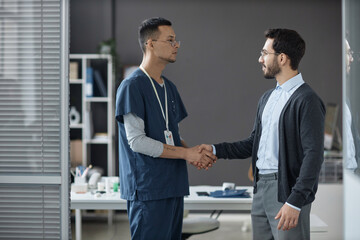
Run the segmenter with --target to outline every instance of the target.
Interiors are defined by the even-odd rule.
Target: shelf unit
[[[82,165],[87,166],[90,164],[103,168],[107,176],[115,176],[115,149],[114,145],[115,139],[114,102],[114,80],[113,63],[111,55],[103,54],[70,54],[70,64],[77,63],[69,68],[73,71],[77,71],[75,75],[77,79],[71,79],[74,75],[70,72],[70,106],[76,108],[80,115],[80,121],[75,124],[70,124],[70,138],[81,140]],[[87,82],[89,72],[88,68],[92,68],[92,89],[93,95],[88,97],[86,93],[89,89]],[[94,73],[96,70],[100,78],[103,86],[106,91],[106,95],[102,97],[99,85],[95,79]],[[101,135],[99,139],[96,138],[97,135]],[[95,148],[96,152],[91,150]]]
[[[325,151],[324,156],[324,161],[321,167],[319,177],[319,183],[342,183],[343,177],[343,161],[342,152],[332,151]]]

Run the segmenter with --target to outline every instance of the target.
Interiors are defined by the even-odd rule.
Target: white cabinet
[[[70,136],[72,143],[71,156],[76,153],[76,157],[81,160],[77,164],[98,166],[104,169],[104,174],[111,176],[115,176],[115,151],[114,142],[115,138],[114,101],[114,79],[113,64],[111,55],[87,54],[70,54]],[[74,161],[75,157],[72,159],[72,165],[75,165]]]

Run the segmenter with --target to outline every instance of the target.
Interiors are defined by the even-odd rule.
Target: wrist
[[[190,152],[189,148],[187,148],[181,147],[181,151],[182,155],[181,153],[181,158],[187,161],[189,161],[189,156]]]
[[[216,149],[215,145],[211,145],[213,154],[216,156]]]
[[[294,209],[300,212],[301,210],[301,208],[299,208],[287,202],[285,202],[285,204]]]

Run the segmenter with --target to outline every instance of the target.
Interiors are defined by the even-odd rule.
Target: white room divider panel
[[[0,0],[0,239],[71,239],[69,215],[69,188],[68,93],[68,0]]]

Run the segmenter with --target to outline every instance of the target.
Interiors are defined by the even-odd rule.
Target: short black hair
[[[146,47],[145,44],[147,40],[151,37],[155,37],[153,36],[158,33],[158,27],[161,26],[171,26],[172,24],[169,20],[159,17],[154,17],[156,18],[152,18],[144,20],[139,27],[139,36],[138,38],[140,46],[143,52],[145,52]]]
[[[300,62],[305,53],[305,42],[303,39],[296,31],[287,29],[269,29],[265,31],[265,37],[267,38],[274,39],[273,44],[273,48],[276,53],[283,53],[287,55],[290,59],[290,65],[293,70],[297,70]]]

